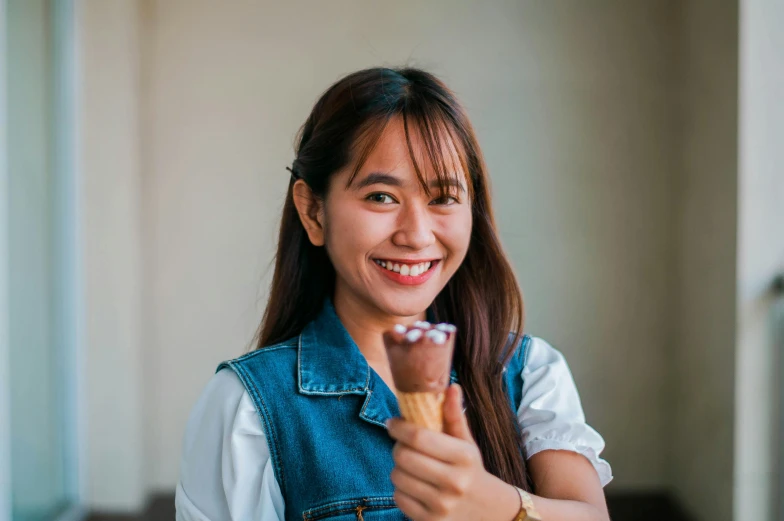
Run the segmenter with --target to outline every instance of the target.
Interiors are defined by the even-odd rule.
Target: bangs
[[[438,181],[438,186],[441,193],[449,193],[455,181],[461,181],[460,170],[465,180],[469,201],[474,201],[474,181],[470,166],[473,162],[469,160],[468,151],[472,149],[468,136],[459,131],[459,127],[451,116],[440,107],[431,105],[426,102],[420,103],[409,103],[401,110],[381,117],[369,118],[357,133],[353,147],[353,154],[356,159],[354,168],[347,182],[347,188],[351,184],[376,146],[387,125],[396,117],[401,117],[405,133],[407,147],[420,185],[429,197],[430,191],[425,174],[425,167],[432,169]]]

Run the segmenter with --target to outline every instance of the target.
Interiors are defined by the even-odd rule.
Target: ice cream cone
[[[439,324],[434,327],[426,322],[417,322],[411,329],[401,325],[383,335],[393,379],[397,388],[397,397],[402,417],[406,420],[429,429],[440,432],[443,430],[443,405],[450,375],[456,328],[449,324]]]
[[[397,396],[402,417],[406,420],[426,428],[439,432],[443,432],[443,405],[445,397],[445,392],[434,393],[432,392],[398,392]]]

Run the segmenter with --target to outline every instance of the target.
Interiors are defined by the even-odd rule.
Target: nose
[[[400,210],[398,222],[398,228],[392,238],[393,243],[399,246],[409,248],[413,250],[422,250],[430,246],[435,242],[435,238],[432,227],[432,221],[427,208],[420,204],[405,204]]]

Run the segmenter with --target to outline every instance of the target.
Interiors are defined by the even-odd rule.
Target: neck
[[[418,320],[425,320],[427,312],[423,311],[413,316],[396,316],[385,313],[372,304],[358,298],[354,295],[341,290],[340,286],[336,285],[333,303],[336,313],[349,334],[357,345],[369,364],[378,372],[388,372],[388,362],[382,336],[383,332],[389,330],[397,323],[410,324]]]

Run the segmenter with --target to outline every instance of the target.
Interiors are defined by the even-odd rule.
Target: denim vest
[[[385,420],[400,415],[397,398],[382,379],[370,366],[338,318],[331,300],[327,298],[318,316],[306,326],[299,336],[251,352],[240,358],[220,364],[218,370],[229,367],[238,375],[254,403],[267,438],[274,472],[284,500],[286,520],[375,521],[400,521],[409,519],[397,508],[393,499],[394,487],[389,477],[394,465],[392,457],[393,440],[386,431]],[[511,407],[516,411],[522,395],[522,372],[531,338],[525,335],[504,373],[504,380]],[[453,368],[450,381],[457,382],[457,375]],[[427,317],[432,322],[432,313],[428,310]]]

